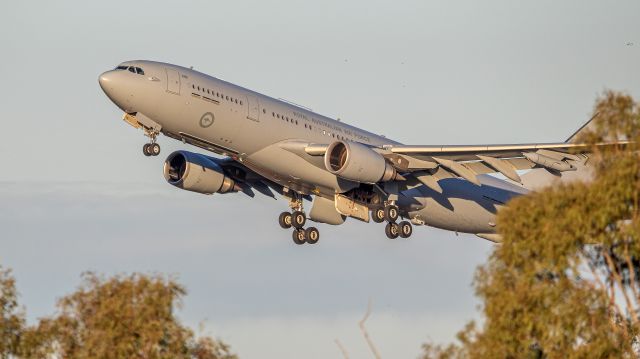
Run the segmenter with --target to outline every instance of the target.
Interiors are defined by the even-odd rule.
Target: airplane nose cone
[[[122,80],[114,70],[110,70],[103,73],[99,76],[98,81],[102,90],[110,100],[119,106],[123,104],[126,99],[123,95],[122,86]]]
[[[108,90],[109,85],[112,81],[111,76],[110,76],[112,71],[108,71],[106,72],[105,72],[100,75],[98,80],[100,85],[104,92],[107,92]]]

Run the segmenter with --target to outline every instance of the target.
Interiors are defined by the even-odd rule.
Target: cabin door
[[[167,75],[167,91],[174,94],[180,94],[180,77],[178,71],[173,69],[166,68],[165,70]]]
[[[259,122],[259,117],[260,109],[259,102],[257,98],[251,95],[246,96],[247,100],[248,112],[247,118],[253,121]]]

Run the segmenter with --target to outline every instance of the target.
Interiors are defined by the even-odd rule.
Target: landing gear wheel
[[[148,143],[146,144],[144,144],[143,149],[143,154],[146,156],[151,156],[151,152],[150,154],[149,149],[150,144]]]
[[[292,227],[292,217],[291,213],[286,212],[282,212],[279,216],[279,225],[284,229],[288,229]]]
[[[389,205],[384,208],[384,216],[386,221],[390,223],[395,223],[398,218],[399,214],[398,207],[394,205]]]
[[[293,241],[295,244],[300,245],[304,244],[306,241],[306,235],[304,230],[300,229],[294,229],[292,236]]]
[[[310,227],[303,231],[305,231],[306,242],[310,244],[316,244],[318,241],[320,237],[319,230],[314,227]]]
[[[152,143],[148,145],[148,149],[147,150],[151,156],[158,156],[160,153],[160,145],[157,143]]]
[[[373,221],[377,223],[381,223],[384,222],[385,218],[385,209],[383,208],[379,208],[372,210],[372,217]]]
[[[401,221],[399,225],[399,233],[400,237],[405,238],[409,238],[412,234],[413,229],[411,223],[407,221]]]
[[[399,236],[400,230],[399,225],[395,223],[388,223],[385,227],[385,233],[389,239],[395,239]]]
[[[304,212],[300,211],[294,211],[292,215],[292,224],[294,228],[298,229],[302,229],[304,226],[306,222],[306,216]]]

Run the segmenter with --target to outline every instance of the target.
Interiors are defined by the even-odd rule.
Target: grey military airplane
[[[319,229],[305,226],[308,220],[333,225],[343,224],[348,217],[367,222],[385,223],[385,234],[390,239],[411,237],[414,226],[426,225],[456,232],[470,233],[492,241],[501,240],[495,229],[495,213],[512,198],[558,179],[581,177],[588,172],[586,146],[574,141],[577,132],[564,142],[502,145],[406,145],[324,116],[292,103],[267,96],[185,67],[153,61],[126,61],[99,76],[99,84],[111,101],[123,111],[123,120],[143,132],[151,140],[142,147],[145,156],[156,156],[161,152],[157,139],[160,134],[201,148],[212,155],[181,150],[171,153],[164,163],[164,175],[169,184],[182,189],[204,194],[241,192],[252,197],[257,193],[275,198],[277,194],[288,199],[290,210],[280,213],[279,224],[283,229],[293,228],[293,241],[297,244],[316,244],[320,237]],[[304,209],[305,200],[313,202],[308,217]]]

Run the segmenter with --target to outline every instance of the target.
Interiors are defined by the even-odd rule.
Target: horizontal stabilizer
[[[480,233],[475,235],[486,240],[496,243],[498,243],[502,242],[502,237],[500,234],[492,233]]]

